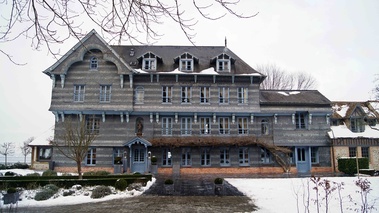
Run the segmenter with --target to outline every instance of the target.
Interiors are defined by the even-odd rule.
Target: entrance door
[[[310,171],[310,154],[309,147],[297,147],[296,150],[296,162],[298,173],[309,173]]]
[[[144,145],[136,144],[131,146],[131,170],[133,172],[138,172],[142,174],[146,172],[147,167],[147,163],[146,148]]]

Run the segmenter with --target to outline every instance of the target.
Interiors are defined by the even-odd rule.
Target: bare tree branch
[[[13,142],[4,142],[0,147],[1,148],[0,153],[0,154],[5,156],[5,166],[7,166],[7,159],[8,155],[11,155],[15,153],[15,147]]]
[[[32,150],[30,146],[29,145],[34,139],[34,137],[31,137],[29,138],[25,141],[24,141],[22,146],[20,146],[21,151],[24,157],[24,162],[26,165],[26,159],[27,155],[29,155],[30,154]]]

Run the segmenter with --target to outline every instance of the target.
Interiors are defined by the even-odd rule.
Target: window
[[[306,153],[305,148],[298,148],[297,151],[297,161],[300,162],[304,162],[306,161],[305,154]]]
[[[163,117],[162,120],[162,135],[164,135],[168,136],[172,135],[172,118],[167,117]]]
[[[267,119],[262,119],[261,122],[261,134],[264,135],[269,135],[269,123]]]
[[[210,149],[208,148],[203,148],[201,151],[201,163],[200,161],[201,166],[210,166]]]
[[[133,162],[137,163],[141,163],[145,162],[145,149],[141,147],[141,148],[138,147],[134,149],[134,153],[133,153],[134,155]]]
[[[318,147],[311,147],[311,163],[314,164],[320,163],[319,162],[319,156]]]
[[[52,148],[50,147],[38,147],[38,161],[52,160],[51,159],[52,155]]]
[[[364,132],[364,123],[362,118],[350,118],[351,127],[351,131],[354,132]]]
[[[210,103],[210,88],[208,87],[201,87],[200,90],[200,103]]]
[[[180,56],[180,58],[179,67],[180,71],[193,71],[193,57],[192,55],[188,53],[184,53],[184,54]]]
[[[261,156],[261,163],[262,163],[266,164],[271,162],[271,155],[269,151],[270,150],[265,149],[267,148],[262,147],[260,148]]]
[[[144,102],[144,87],[138,86],[135,91],[135,103],[138,104],[143,104]]]
[[[221,71],[230,72],[230,58],[229,56],[225,54],[221,54],[221,55],[217,57],[217,71]]]
[[[147,53],[143,56],[142,67],[143,70],[156,70],[156,61],[157,63],[156,57],[153,53],[149,52],[150,53]]]
[[[114,148],[113,153],[114,164],[122,164],[123,154],[123,148]]]
[[[100,122],[100,118],[93,116],[92,117],[88,117],[86,120],[86,129],[88,134],[99,134]]]
[[[248,134],[248,118],[238,118],[238,134]]]
[[[98,67],[98,59],[95,57],[91,57],[90,60],[90,69],[97,69]]]
[[[362,157],[367,158],[369,158],[369,147],[361,147],[361,153]]]
[[[185,117],[181,118],[181,134],[184,135],[191,135],[192,133],[192,118],[188,117]]]
[[[192,91],[191,87],[182,87],[181,90],[181,102],[184,103],[190,103],[191,101],[191,93],[192,95],[191,89]]]
[[[85,89],[85,85],[74,85],[74,101],[77,102],[82,102],[84,101]]]
[[[296,129],[305,129],[306,127],[306,117],[307,113],[305,112],[297,112],[295,115],[295,119]]]
[[[237,93],[238,101],[239,104],[247,104],[248,102],[248,88],[241,87],[237,89]]]
[[[229,149],[227,148],[221,148],[220,151],[220,165],[223,166],[230,166],[230,164]]]
[[[349,157],[356,157],[356,147],[349,147]]]
[[[229,103],[229,88],[225,87],[220,87],[219,90],[219,103],[220,103],[224,104]]]
[[[96,165],[96,148],[90,148],[87,153],[86,160],[86,165]]]
[[[167,86],[163,86],[165,87],[162,87],[162,102],[165,103],[171,103],[172,101],[172,87]]]
[[[239,148],[239,165],[242,166],[247,166],[249,163],[249,157],[248,148],[244,147],[240,147],[242,148]]]
[[[206,118],[202,117],[204,118],[200,118],[200,134],[211,134],[211,123],[210,118]]]
[[[229,118],[219,118],[219,134],[229,134]]]
[[[111,85],[100,85],[100,102],[110,102],[111,98]]]
[[[191,166],[192,162],[191,157],[191,152],[190,148],[183,148],[182,151],[182,166]]]
[[[164,148],[166,149],[163,149],[162,161],[162,165],[165,166],[171,166],[172,164],[172,157],[171,152],[169,148]]]

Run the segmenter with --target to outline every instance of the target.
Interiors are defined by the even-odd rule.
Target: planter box
[[[124,165],[120,164],[115,164],[114,167],[114,174],[121,174],[122,172],[122,166]]]
[[[165,193],[168,195],[173,195],[174,191],[174,184],[164,184]]]
[[[214,189],[215,195],[217,195],[222,196],[224,193],[224,185],[222,184],[214,184]]]
[[[4,204],[16,204],[18,202],[20,195],[20,193],[18,192],[14,193],[6,194],[3,195]]]
[[[151,173],[153,174],[157,174],[158,172],[158,165],[151,165]]]

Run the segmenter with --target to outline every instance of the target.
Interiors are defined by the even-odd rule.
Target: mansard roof
[[[330,108],[331,103],[329,99],[328,99],[317,90],[260,90],[260,101],[261,105],[288,105],[286,106],[295,105],[306,105],[329,106]]]

